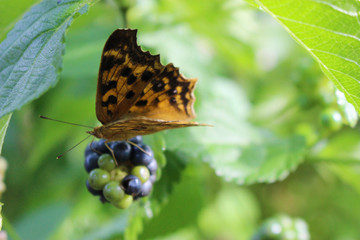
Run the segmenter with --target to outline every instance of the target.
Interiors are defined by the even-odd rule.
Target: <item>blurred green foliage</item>
[[[343,94],[336,89],[347,90],[351,84],[352,103],[357,103],[359,86],[347,78],[358,74],[356,67],[337,62],[328,56],[333,55],[356,63],[360,53],[345,39],[337,38],[338,44],[330,41],[344,26],[344,32],[353,40],[358,36],[352,31],[358,27],[347,14],[357,17],[356,2],[348,0],[342,5],[334,1],[303,1],[301,11],[295,14],[299,1],[288,1],[286,6],[277,1],[214,0],[210,1],[172,0],[113,0],[97,2],[74,21],[65,34],[65,53],[56,60],[63,62],[59,83],[33,102],[23,102],[22,110],[14,112],[7,130],[2,151],[9,165],[5,180],[7,190],[2,198],[4,227],[11,239],[246,239],[251,238],[264,220],[281,212],[296,217],[300,217],[308,223],[311,239],[357,239],[360,234],[360,170],[359,145],[360,135],[355,108],[345,100],[349,93]],[[138,42],[143,49],[155,54],[159,53],[163,64],[173,62],[185,76],[198,78],[195,108],[198,116],[196,121],[213,124],[213,128],[194,128],[173,130],[148,136],[144,139],[152,147],[161,168],[151,196],[134,204],[129,210],[118,210],[108,204],[102,204],[87,192],[85,185],[87,175],[83,167],[85,143],[58,160],[54,158],[86,137],[84,129],[38,119],[40,115],[92,126],[98,125],[95,115],[95,97],[98,67],[103,45],[113,30],[125,27],[125,20],[129,27],[138,29]],[[0,16],[1,37],[7,33],[35,1],[28,1],[20,8],[15,7],[16,2],[6,1],[0,9],[15,9]],[[321,62],[325,74],[340,66],[347,77],[329,77],[336,82],[336,86],[324,75],[316,61],[322,58],[313,53],[314,59],[306,50],[319,50],[319,46],[335,49],[325,57],[331,63]],[[337,29],[333,29],[325,36],[296,26],[312,19],[322,28],[330,16]],[[335,129],[320,119],[331,120],[333,116],[328,109],[334,109],[342,116]],[[1,118],[0,140],[6,130],[8,118]],[[305,21],[302,15],[304,10],[310,17]],[[347,26],[342,25],[343,18],[349,20]],[[47,84],[57,79],[44,79]],[[293,18],[287,17],[286,7]],[[319,20],[312,16],[324,16]],[[289,32],[300,44],[289,36]],[[275,19],[281,22],[287,31]]]

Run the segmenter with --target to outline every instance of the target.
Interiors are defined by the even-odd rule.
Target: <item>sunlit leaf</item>
[[[7,128],[9,124],[11,118],[11,114],[10,114],[6,116],[5,116],[0,119],[0,156],[1,154],[2,148],[4,141],[4,140],[6,133]]]
[[[278,20],[297,42],[298,42],[317,60],[325,74],[332,80],[339,90],[343,92],[349,102],[353,104],[357,111],[360,112],[360,53],[356,50],[360,49],[359,17],[358,13],[360,5],[358,1],[354,0],[345,0],[341,1],[331,0],[326,0],[322,1],[316,0],[256,0],[259,6]]]

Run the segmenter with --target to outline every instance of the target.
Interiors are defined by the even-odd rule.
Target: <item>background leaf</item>
[[[0,119],[0,154],[1,156],[2,148],[4,141],[6,133],[6,131],[8,127],[11,117],[11,114],[10,114],[6,116],[5,116]]]
[[[55,85],[61,66],[61,56],[64,51],[64,35],[65,31],[71,23],[74,17],[79,13],[83,13],[87,11],[87,4],[91,3],[91,0],[77,1],[72,0],[66,1],[59,1],[45,0],[34,7],[17,23],[12,31],[8,34],[6,39],[0,45],[0,117],[19,108],[29,101],[38,97],[46,90]]]
[[[0,6],[0,10],[2,14],[2,16],[0,19],[0,40],[2,40],[5,38],[6,34],[15,24],[17,20],[19,20],[24,13],[30,6],[39,1],[40,0],[19,0],[15,1],[9,0],[2,0]]]
[[[345,95],[348,101],[353,104],[359,114],[360,112],[360,87],[359,83],[360,79],[360,55],[353,49],[359,49],[360,45],[359,39],[360,35],[358,30],[360,25],[358,15],[360,5],[359,1],[353,0],[336,1],[332,0],[321,1],[315,0],[308,0],[304,1],[300,0],[274,0],[257,0],[258,5],[280,22],[291,35],[297,41],[308,51],[309,51],[318,62],[324,72]]]

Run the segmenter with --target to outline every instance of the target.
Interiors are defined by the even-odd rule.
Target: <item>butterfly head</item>
[[[101,130],[101,127],[96,127],[91,131],[87,131],[87,133],[96,137],[97,138],[102,138],[104,137]]]

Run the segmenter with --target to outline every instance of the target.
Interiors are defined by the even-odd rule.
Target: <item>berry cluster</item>
[[[299,218],[292,218],[286,215],[280,214],[268,219],[264,222],[260,228],[253,237],[252,240],[310,240],[310,235],[308,229],[307,223],[303,220]]]
[[[142,137],[138,136],[128,140],[137,145],[137,146],[132,145],[125,141],[115,141],[107,143],[112,152],[106,147],[104,138],[90,143],[85,150],[85,168],[89,175],[86,185],[90,193],[96,196],[100,196],[102,202],[109,202],[115,206],[124,209],[129,207],[133,201],[139,198],[147,196],[151,191],[156,178],[156,171],[158,166],[150,147],[142,142]]]

